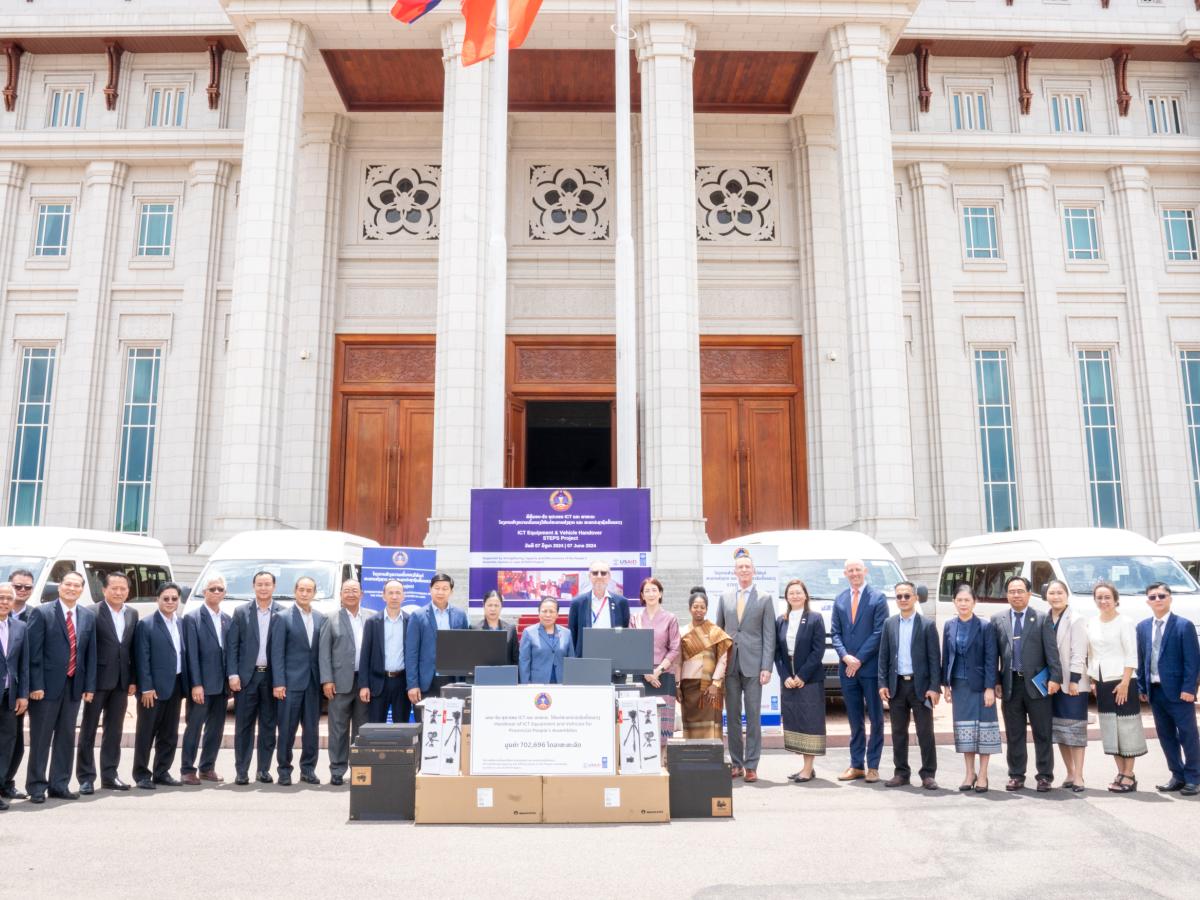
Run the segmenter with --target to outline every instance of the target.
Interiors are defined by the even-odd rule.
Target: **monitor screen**
[[[611,665],[609,659],[596,659],[568,657],[564,661],[563,685],[611,685]]]
[[[491,631],[452,629],[437,631],[436,658],[436,670],[439,675],[473,676],[476,666],[489,666],[504,665],[509,663],[506,631]]]
[[[653,631],[649,629],[607,629],[587,628],[582,631],[582,656],[588,658],[607,658],[611,660],[613,672],[630,673],[649,672],[653,670]]]

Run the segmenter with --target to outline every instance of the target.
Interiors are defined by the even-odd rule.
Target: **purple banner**
[[[619,594],[636,596],[638,586],[651,572],[649,490],[643,489],[584,488],[576,489],[527,488],[523,489],[478,489],[471,491],[470,606],[477,610],[486,591],[499,589],[507,609],[520,613],[534,611],[542,598],[549,596],[565,602],[591,587],[586,573],[592,560],[600,558],[612,566],[611,589]]]

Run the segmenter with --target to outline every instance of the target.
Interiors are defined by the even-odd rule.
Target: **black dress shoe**
[[[1176,778],[1172,777],[1164,784],[1157,785],[1156,790],[1160,792],[1173,792],[1180,791],[1185,787],[1185,782]]]
[[[151,778],[142,778],[135,781],[137,788],[145,790],[155,790],[157,786]]]
[[[344,779],[342,775],[332,775],[330,780],[330,784],[334,786],[340,786],[344,784]]]
[[[93,781],[85,781],[80,783],[79,792],[82,795],[92,795],[95,791]]]
[[[102,781],[101,788],[118,791],[126,791],[130,790],[130,785],[124,782],[119,777],[111,780]]]
[[[270,773],[266,771],[262,771],[257,774],[256,779],[257,782],[266,784],[274,782]]]
[[[43,804],[46,802],[46,798],[44,794],[37,793],[33,793],[28,798],[31,803],[36,804]]]
[[[1180,793],[1185,796],[1195,796],[1200,794],[1200,784],[1188,783],[1183,786]]]
[[[0,810],[5,810],[9,809],[9,805],[10,805],[8,801],[2,797],[0,797]]]
[[[250,784],[248,775],[244,774],[238,774],[235,779],[234,784],[244,786]]]
[[[292,786],[292,780],[290,775],[281,775],[277,778],[277,784],[280,786]],[[266,781],[270,782],[270,776],[266,774]],[[263,780],[263,776],[259,775],[260,780]]]
[[[321,785],[321,780],[317,775],[309,773],[311,774],[303,774],[300,776],[300,780],[305,783],[312,785]]]
[[[167,774],[154,779],[155,784],[174,787],[183,785],[181,781],[168,774]]]
[[[6,788],[0,791],[0,797],[9,800],[24,800],[28,799],[28,794],[17,788],[13,787],[11,788]]]
[[[1036,783],[1036,792],[1050,792],[1052,785],[1050,779],[1046,778],[1037,778]]]
[[[50,798],[66,800],[75,800],[79,799],[79,793],[73,791],[69,790],[52,790],[48,791],[48,795]]]

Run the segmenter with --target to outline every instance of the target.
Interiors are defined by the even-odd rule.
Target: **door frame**
[[[434,399],[434,369],[428,364],[427,381],[415,380],[425,373],[427,362],[431,360],[436,336],[428,334],[335,334],[334,342],[333,390],[330,429],[330,446],[326,527],[333,530],[342,530],[341,513],[343,497],[342,492],[345,474],[345,447],[342,436],[345,420],[346,400],[357,397],[401,397]],[[389,380],[352,380],[348,378],[348,363],[354,350],[361,350],[372,346],[387,349],[410,349],[413,353],[412,365],[403,371],[404,377],[393,377]],[[378,373],[385,377],[388,372],[384,369]]]

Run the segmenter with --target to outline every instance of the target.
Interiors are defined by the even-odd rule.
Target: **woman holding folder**
[[[630,628],[653,629],[653,671],[643,677],[652,688],[661,688],[663,676],[668,675],[678,684],[681,642],[679,622],[674,614],[662,608],[663,586],[657,578],[646,578],[641,585],[638,593],[643,604],[643,610],[631,615]],[[662,696],[665,702],[659,706],[661,737],[663,745],[673,735],[675,728],[675,702],[674,689]]]

